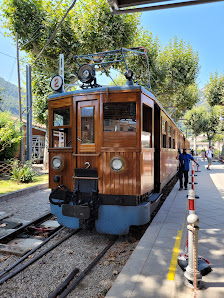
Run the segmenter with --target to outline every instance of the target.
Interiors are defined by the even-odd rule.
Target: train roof
[[[54,94],[49,96],[49,100],[53,100],[61,97],[68,96],[74,96],[78,95],[87,94],[98,92],[99,93],[118,91],[137,91],[135,92],[140,91],[148,96],[156,102],[161,109],[176,126],[178,126],[177,125],[170,115],[167,112],[153,94],[145,88],[139,85],[133,85],[129,86],[105,86],[94,88],[82,89],[66,92]],[[181,133],[183,133],[179,128],[177,129],[179,129]]]

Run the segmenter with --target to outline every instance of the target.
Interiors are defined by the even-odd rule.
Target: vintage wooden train
[[[50,162],[49,173],[49,186],[52,190],[50,197],[51,212],[56,215],[59,223],[67,227],[75,229],[94,225],[97,232],[111,234],[127,234],[131,225],[143,225],[150,221],[151,214],[159,202],[161,190],[177,172],[178,162],[176,158],[178,149],[185,147],[189,148],[189,143],[171,118],[152,94],[141,86],[130,85],[123,87],[112,86],[108,87],[99,87],[55,94],[49,97],[49,129],[50,133],[49,142],[49,158]]]

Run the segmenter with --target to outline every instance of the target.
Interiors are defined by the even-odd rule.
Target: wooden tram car
[[[176,159],[178,148],[189,147],[189,143],[185,139],[183,134],[151,93],[140,86],[127,86],[123,87],[102,87],[53,95],[49,99],[49,120],[50,140],[49,157],[50,161],[49,180],[49,187],[53,190],[50,196],[51,206],[51,212],[56,215],[59,223],[67,227],[76,229],[82,226],[88,226],[90,222],[94,223],[96,229],[99,233],[118,234],[128,234],[130,225],[142,225],[150,221],[150,215],[157,205],[159,200],[159,194],[168,181],[176,174],[178,163]]]
[[[158,204],[161,196],[161,190],[177,172],[178,162],[176,158],[178,149],[185,147],[189,148],[189,143],[173,121],[156,99],[152,93],[138,85],[134,85],[132,79],[133,73],[129,68],[125,75],[128,80],[126,86],[101,87],[96,83],[94,67],[87,64],[79,65],[78,79],[83,83],[82,90],[60,93],[49,96],[49,186],[52,190],[49,198],[52,213],[56,215],[60,224],[73,229],[95,226],[96,232],[119,235],[127,234],[131,225],[143,225],[150,221],[151,214]],[[116,55],[116,61],[125,61],[125,53],[133,52],[147,57],[141,47],[132,49],[121,49],[108,52],[98,53],[100,58],[105,57],[111,59],[111,55]],[[81,57],[90,58],[94,61],[96,54],[89,54]],[[52,80],[57,88],[61,77]]]

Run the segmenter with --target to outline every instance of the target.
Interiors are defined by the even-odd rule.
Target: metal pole
[[[27,119],[26,134],[27,138],[26,142],[27,146],[26,151],[26,160],[31,160],[32,156],[32,98],[31,79],[31,67],[32,66],[28,65],[26,67],[26,95],[27,113]]]
[[[186,278],[185,283],[185,285],[191,287],[192,289],[193,283],[196,283],[196,288],[201,288],[201,281],[202,277],[201,274],[198,269],[198,232],[199,226],[198,228],[199,219],[197,215],[195,214],[191,214],[187,217],[188,227],[187,225],[188,231],[188,265],[184,274],[185,278]]]
[[[18,83],[18,90],[19,108],[19,117],[21,124],[22,126],[22,115],[21,100],[21,91],[20,76],[20,72],[19,55],[18,37],[18,33],[16,31],[16,38],[17,56],[17,65]],[[20,159],[23,163],[24,155],[24,142],[23,137],[20,143]],[[22,127],[21,125],[20,133],[21,131],[21,135],[23,135],[23,125]]]
[[[63,81],[62,88],[62,92],[64,92],[64,56],[65,55],[61,54],[59,56],[59,75],[62,77]]]

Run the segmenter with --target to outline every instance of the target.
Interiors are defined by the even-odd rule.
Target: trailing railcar
[[[143,87],[130,84],[129,86],[119,87],[97,87],[69,92],[54,94],[49,97],[49,158],[50,162],[49,171],[49,186],[52,190],[50,197],[51,212],[56,215],[59,223],[67,227],[75,229],[82,227],[95,226],[96,232],[119,235],[127,234],[131,225],[143,225],[150,221],[151,214],[158,204],[161,190],[176,173],[178,164],[176,158],[178,150],[189,145],[183,134],[153,95]]]

